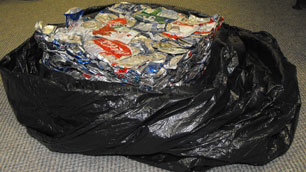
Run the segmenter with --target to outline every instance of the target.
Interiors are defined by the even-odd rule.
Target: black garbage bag
[[[297,10],[301,10],[306,8],[306,0],[297,0],[294,6],[292,7]]]
[[[259,165],[265,164],[286,152],[292,143],[297,124],[299,111],[301,106],[295,66],[289,63],[282,53],[275,39],[266,32],[253,32],[224,24],[215,36],[211,49],[211,60],[204,74],[199,77],[190,85],[164,89],[157,91],[145,91],[135,87],[112,83],[83,80],[77,80],[68,75],[47,69],[39,63],[43,52],[38,46],[33,36],[3,58],[0,63],[0,69],[8,100],[19,122],[26,127],[28,133],[52,151],[70,153],[77,153],[89,155],[121,155],[162,168],[173,171],[204,171],[213,167],[236,163]],[[106,6],[90,8],[84,11],[86,15],[99,11]],[[178,10],[168,6],[167,8]],[[191,11],[182,11],[187,13]]]

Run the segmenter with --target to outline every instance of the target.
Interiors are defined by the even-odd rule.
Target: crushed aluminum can
[[[179,17],[178,13],[176,11],[165,9],[167,8],[162,7],[160,8],[161,10],[158,14],[157,12],[157,16],[170,19],[175,20],[177,20]]]
[[[54,33],[57,27],[53,25],[47,25],[43,27],[42,32],[43,34],[50,35],[52,33]]]
[[[64,13],[66,20],[66,27],[70,27],[68,26],[72,27],[73,24],[80,19],[81,19],[82,15],[83,17],[84,10],[80,8],[76,7],[69,9],[66,13],[65,11],[65,15]]]
[[[88,21],[87,21],[81,24],[82,27],[87,29],[96,30],[101,29],[99,28],[103,27],[103,24],[102,23],[97,21],[98,20],[90,20]]]
[[[176,21],[169,24],[170,26],[168,31],[163,33],[164,35],[170,37],[168,38],[177,39],[187,37],[194,33],[195,32],[201,27],[197,25],[192,25],[186,24],[179,22]]]
[[[126,18],[127,22],[126,26],[130,28],[134,26],[137,22],[138,21],[134,18],[130,16],[127,16]]]
[[[118,18],[118,16],[114,14],[108,13],[99,13],[95,16],[95,20],[96,20],[104,24],[108,23],[108,22],[117,18]]]
[[[103,60],[103,56],[99,56],[100,52],[101,54],[106,51],[103,50],[105,49],[103,49],[91,40],[87,40],[89,41],[84,42],[83,46],[84,46],[85,51],[88,52],[89,55],[91,59],[94,59]]]
[[[127,58],[115,60],[114,63],[119,66],[123,67],[132,68],[136,70],[137,70],[138,65],[139,66],[143,66],[143,65],[151,60],[151,57],[150,56],[140,55],[134,55],[136,56],[131,56]]]
[[[162,24],[156,23],[147,23],[141,22],[132,28],[134,28],[134,29],[146,32],[164,32],[170,29],[169,25],[166,23]]]
[[[110,21],[107,22],[107,24],[113,27],[114,26],[126,25],[127,23],[127,22],[126,18],[117,18],[115,19],[114,19]]]
[[[115,13],[123,15],[128,15],[132,13],[134,13],[138,11],[143,9],[142,6],[134,4],[127,2],[122,2],[118,4],[116,4],[113,6],[106,9],[108,10]]]
[[[161,68],[160,69],[156,74],[155,77],[158,78],[164,77],[167,73],[167,70],[163,67]]]
[[[159,13],[163,10],[160,8],[153,9],[149,7],[144,8],[146,9],[137,12],[133,14],[133,17],[143,22],[160,23],[160,24],[167,23],[168,19],[163,17],[158,16],[158,12]]]
[[[34,27],[36,31],[40,32],[41,33],[42,32],[43,22],[41,21],[37,21],[39,22],[36,22]]]
[[[155,41],[159,41],[168,39],[170,38],[161,33],[154,33],[154,34],[150,32],[145,32],[146,36],[147,34],[149,38],[150,37],[151,40]]]
[[[183,48],[190,48],[194,45],[196,45],[191,41],[190,41],[183,39],[177,39],[175,42],[180,46]]]
[[[177,22],[188,25],[196,25],[205,24],[213,21],[212,20],[210,17],[204,18],[196,17],[196,16],[191,14],[188,18],[186,16],[182,16],[179,18]]]
[[[154,48],[152,47],[153,41],[144,36],[140,35],[138,36],[137,36],[130,42],[130,46],[133,52],[133,55],[142,54],[148,55],[152,54],[153,51],[154,53]]]
[[[47,25],[43,26],[43,22],[42,21],[38,21],[35,25],[35,30],[41,33],[47,35],[51,35],[49,34],[54,33],[57,27],[53,25]]]
[[[159,63],[150,62],[147,67],[146,67],[144,72],[147,74],[152,75],[154,75],[159,72],[160,69],[162,68],[163,64]]]
[[[120,58],[123,56],[131,56],[132,54],[131,50],[130,49],[127,44],[124,43],[120,41],[116,40],[111,40],[101,37],[103,38],[98,38],[93,40],[91,40],[101,48],[104,50],[104,51],[99,54],[101,55],[110,56],[114,56],[114,57],[119,59]]]
[[[165,63],[165,62],[167,58],[168,54],[160,52],[154,52],[153,54],[152,52],[152,56],[151,54],[152,58],[151,61],[155,63],[161,63],[161,64]]]
[[[177,64],[183,59],[184,59],[184,58],[188,53],[186,54],[178,55],[171,58],[169,62],[163,66],[167,69],[175,69],[177,68]]]
[[[179,44],[178,44],[173,41],[160,41],[158,42],[153,44],[153,46],[159,50],[159,51],[164,52],[170,54],[181,54],[185,53],[189,51],[188,49],[184,49],[179,46]]]
[[[85,64],[90,63],[91,61],[86,52],[83,48],[78,45],[74,45],[72,46],[67,46],[66,49],[67,54],[75,58],[75,59],[78,63]]]
[[[66,43],[77,44],[81,45],[82,43],[82,36],[80,35],[76,35],[75,33],[63,32],[58,32],[54,35],[54,39],[61,42]]]
[[[117,40],[122,42],[126,44],[129,44],[133,38],[139,34],[139,32],[135,31],[123,26],[124,27],[118,27],[114,29],[116,31],[111,32],[110,35],[104,35],[103,37],[108,39],[111,40]]]

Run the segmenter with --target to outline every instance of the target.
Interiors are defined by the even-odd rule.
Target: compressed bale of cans
[[[83,79],[116,83],[121,83],[127,85],[133,85],[145,90],[158,90],[168,87],[179,86],[189,84],[192,80],[200,75],[204,72],[210,56],[210,48],[213,36],[222,24],[223,18],[218,15],[211,17],[198,17],[194,15],[181,13],[162,7],[152,8],[147,5],[123,2],[106,8],[91,17],[83,17],[83,10],[79,8],[74,8],[70,9],[65,13],[66,21],[66,27],[57,27],[54,25],[49,25],[43,26],[42,21],[36,24],[36,32],[35,37],[38,43],[44,50],[44,54],[41,63],[50,69],[68,74],[78,79]]]
[[[194,11],[181,9],[171,6],[163,6],[155,4],[141,4],[125,2],[106,6],[99,6],[86,9],[72,8],[65,13],[65,23],[61,24],[45,25],[41,22],[36,22],[34,35],[0,61],[0,71],[9,102],[19,122],[27,128],[28,133],[52,151],[90,155],[122,155],[149,164],[172,171],[204,171],[216,166],[238,163],[257,165],[265,164],[286,152],[292,143],[300,109],[300,101],[295,66],[289,63],[280,50],[275,39],[268,32],[252,32],[223,23],[223,17],[219,15],[209,16]]]

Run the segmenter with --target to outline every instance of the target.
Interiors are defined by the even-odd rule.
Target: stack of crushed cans
[[[60,27],[53,25],[47,25],[43,26],[41,22],[37,22],[35,26],[36,32],[34,37],[44,52],[41,63],[50,69],[65,73],[72,76],[77,79],[83,79],[116,83],[122,83],[128,85],[132,85],[146,90],[161,89],[168,87],[180,86],[188,83],[204,72],[209,61],[211,45],[214,33],[221,27],[223,20],[222,16],[216,15],[211,17],[203,18],[198,17],[192,14],[188,15],[164,8],[165,7],[152,8],[146,5],[123,2],[106,8],[98,13],[94,18],[84,17],[83,14],[84,10],[77,8],[70,9],[65,13],[66,21],[66,27]]]

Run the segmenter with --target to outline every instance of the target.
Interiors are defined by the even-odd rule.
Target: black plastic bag
[[[8,100],[19,122],[27,128],[28,133],[39,141],[52,151],[93,155],[121,155],[162,168],[174,171],[204,171],[212,167],[236,163],[243,163],[255,165],[262,165],[274,159],[287,151],[292,142],[297,124],[300,107],[300,99],[295,66],[289,63],[280,50],[274,38],[266,32],[253,32],[223,24],[222,28],[216,33],[211,52],[211,60],[204,74],[189,86],[146,92],[134,87],[117,84],[74,79],[70,76],[47,69],[38,62],[42,56],[42,51],[38,46],[33,36],[3,58],[0,62],[0,69]],[[86,9],[84,14],[92,14],[104,8],[104,6]],[[178,10],[186,13],[190,13],[167,5],[167,8]],[[200,13],[190,12],[199,15]]]
[[[299,10],[304,9],[306,8],[306,0],[297,0],[295,6],[294,4],[293,9]]]

